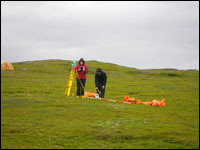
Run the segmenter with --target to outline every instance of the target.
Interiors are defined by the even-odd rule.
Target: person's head
[[[79,61],[79,65],[84,65],[85,63],[84,59],[82,57]]]
[[[102,73],[102,72],[101,68],[98,68],[96,69],[97,75],[101,75]]]

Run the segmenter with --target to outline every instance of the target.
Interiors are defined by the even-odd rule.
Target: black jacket
[[[95,83],[96,87],[101,86],[99,85],[104,86],[102,85],[106,86],[107,78],[107,76],[105,72],[101,70],[101,75],[98,75],[96,72],[95,77]]]

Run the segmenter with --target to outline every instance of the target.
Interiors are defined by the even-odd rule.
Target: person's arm
[[[78,72],[79,73],[81,71],[80,66],[81,65],[77,65],[76,69]]]
[[[105,86],[107,81],[107,77],[106,73],[104,73],[104,77],[103,84]]]
[[[96,73],[95,76],[95,86],[98,87],[99,85],[99,81]]]

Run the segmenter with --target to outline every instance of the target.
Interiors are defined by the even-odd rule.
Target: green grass
[[[68,97],[64,96],[66,85],[71,68],[71,62],[62,60],[46,60],[42,61],[34,61],[17,63],[13,63],[15,71],[1,71],[1,149],[28,149],[32,148],[67,149],[79,149],[83,148],[94,149],[167,149],[199,149],[199,71],[193,70],[160,69],[158,70],[141,70],[120,66],[113,64],[91,61],[86,62],[89,68],[89,73],[87,74],[86,91],[94,91],[94,77],[96,68],[100,67],[107,73],[108,79],[106,90],[106,98],[123,101],[124,96],[129,96],[144,101],[159,100],[166,98],[166,107],[149,106],[141,104],[126,104],[100,101],[100,100],[78,98],[71,96]],[[75,93],[76,89],[76,83],[74,79],[71,93]]]

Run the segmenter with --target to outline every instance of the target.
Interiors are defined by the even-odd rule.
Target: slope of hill
[[[166,98],[166,107],[147,106],[140,104],[126,104],[100,101],[98,100],[77,98],[73,96],[68,97],[64,96],[66,85],[71,68],[71,61],[57,60],[45,60],[41,61],[33,61],[13,63],[15,71],[1,71],[1,149],[12,148],[16,149],[29,148],[96,148],[100,149],[107,148],[128,148],[132,149],[137,148],[150,149],[158,148],[162,149],[173,148],[177,149],[188,148],[199,149],[199,71],[193,70],[160,69],[142,70],[94,61],[90,61],[86,62],[89,68],[89,73],[87,74],[86,91],[94,91],[94,77],[97,66],[101,68],[107,73],[108,79],[106,90],[106,98],[119,100],[123,100],[124,96],[129,96],[144,101],[159,100]],[[75,93],[76,89],[76,83],[74,79],[71,93]]]

